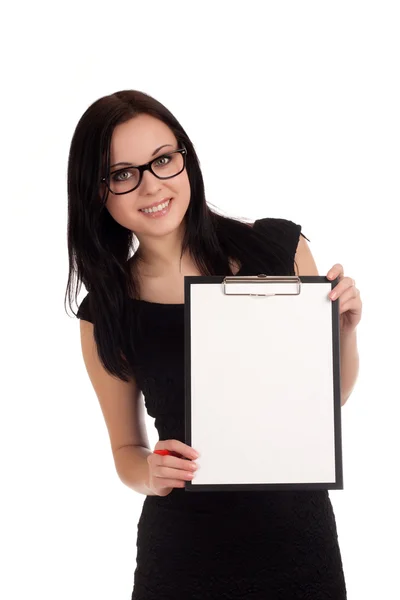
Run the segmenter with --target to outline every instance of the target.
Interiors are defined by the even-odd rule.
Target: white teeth
[[[152,208],[148,209],[138,209],[142,212],[148,213],[157,212],[164,209],[165,208],[169,205],[170,200],[169,200],[164,203]]]

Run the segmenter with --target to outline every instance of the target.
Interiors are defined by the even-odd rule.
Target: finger
[[[159,457],[158,455],[154,455],[158,458],[155,458],[153,463],[154,467],[164,468],[162,467],[183,471],[194,472],[198,469],[198,465],[192,460],[182,459],[176,458],[172,456],[165,456]]]
[[[338,263],[337,263],[330,269],[327,275],[328,278],[330,279],[334,279],[337,277],[342,276],[343,278],[344,270],[344,269],[342,265]]]
[[[193,472],[193,473],[197,470],[198,466],[193,460],[176,458],[172,456],[166,455],[160,455],[156,453],[158,451],[154,451],[153,453],[148,455],[147,461],[151,468],[152,473],[159,472],[161,468],[166,466],[177,470],[184,471]]]
[[[342,306],[349,301],[357,297],[358,293],[356,292],[358,292],[357,288],[353,287],[350,287],[345,290],[340,296],[340,302]]]
[[[341,282],[337,284],[329,294],[329,297],[334,300],[335,299],[339,297],[339,296],[342,297],[344,292],[348,289],[354,288],[355,290],[355,280],[349,277],[345,277]]]
[[[167,467],[176,471],[185,471],[193,473],[197,471],[198,467],[197,463],[192,460],[182,459],[176,458],[172,456],[161,456],[157,454],[153,453],[148,456],[148,463],[151,464],[153,472],[161,472],[161,468]]]
[[[163,445],[159,447],[174,451],[179,453],[183,456],[191,459],[198,458],[199,454],[191,447],[176,439],[170,440],[165,440],[159,443]],[[157,446],[158,448],[158,443]]]
[[[168,487],[179,488],[184,488],[186,484],[186,481],[180,480],[168,480]]]
[[[197,464],[193,460],[181,459],[170,456],[164,456],[159,463],[160,465],[176,469],[193,471],[197,469]]]
[[[332,291],[336,293],[337,297],[338,296],[343,294],[345,290],[353,288],[354,290],[355,286],[355,280],[349,277],[345,277],[341,282],[334,287]]]
[[[194,476],[194,472],[187,470],[176,469],[164,466],[156,466],[153,470],[153,476],[160,478],[168,479],[183,480],[185,481],[192,480]]]
[[[352,311],[361,313],[362,307],[359,296],[359,292],[356,296],[340,304],[340,307],[339,314],[341,314],[345,312],[350,310]]]

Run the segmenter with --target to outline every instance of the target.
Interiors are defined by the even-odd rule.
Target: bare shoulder
[[[145,413],[142,393],[133,377],[128,383],[109,374],[104,368],[99,358],[93,332],[93,323],[82,319],[80,325],[81,348],[85,366],[92,385],[98,399],[107,428],[114,458],[117,450],[125,446],[138,445],[150,448],[144,418]]]
[[[307,276],[318,275],[318,269],[308,243],[306,239],[300,234],[298,244],[295,256],[295,271],[297,276],[302,275]]]

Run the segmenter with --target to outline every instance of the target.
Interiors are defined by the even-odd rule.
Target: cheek
[[[182,195],[182,199],[186,198],[188,203],[189,201],[191,192],[189,179],[186,172],[182,173],[183,176],[180,180],[177,187],[177,191]]]
[[[125,227],[129,227],[132,215],[132,210],[127,205],[122,203],[117,199],[110,194],[109,195],[105,207],[116,222]]]

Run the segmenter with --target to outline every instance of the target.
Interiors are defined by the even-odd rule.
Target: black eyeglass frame
[[[142,165],[138,166],[126,166],[111,172],[110,176],[116,173],[125,171],[130,168],[134,168],[139,170],[139,181],[137,185],[133,188],[125,192],[116,192],[112,191],[109,185],[109,177],[105,177],[101,178],[101,182],[104,182],[111,193],[115,195],[121,195],[129,193],[137,189],[141,184],[144,171],[148,170],[156,177],[161,180],[169,179],[177,176],[185,169],[186,165],[187,150],[184,145],[183,148],[178,149],[174,151],[167,152]],[[165,177],[161,177],[154,172],[152,168],[152,164],[158,160],[165,157],[176,153],[181,153],[183,157],[183,166],[181,170],[177,173],[171,176]]]

